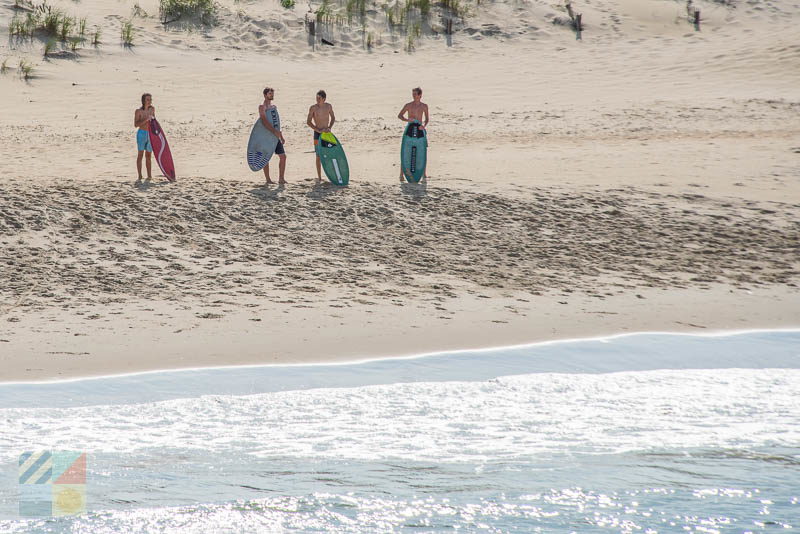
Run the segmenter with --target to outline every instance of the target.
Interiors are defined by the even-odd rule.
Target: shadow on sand
[[[266,185],[266,184],[250,190],[249,193],[254,196],[262,200],[269,201],[280,200],[280,194],[286,189],[286,185]]]
[[[417,183],[409,183],[407,182],[400,184],[400,189],[403,194],[413,198],[418,199],[424,198],[427,194],[427,180],[423,179],[423,180]]]
[[[154,178],[153,180],[136,180],[133,185],[133,187],[140,191],[147,191],[155,187],[160,187],[170,185],[176,182],[170,182],[165,179]]]
[[[324,198],[341,192],[346,190],[348,186],[338,186],[326,181],[325,182],[315,183],[307,195],[308,198],[316,200],[320,200]]]

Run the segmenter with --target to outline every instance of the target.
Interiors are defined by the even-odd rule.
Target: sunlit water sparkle
[[[118,533],[149,532],[683,532],[791,531],[800,525],[800,332],[783,331],[708,337],[651,334],[333,366],[261,367],[167,372],[43,384],[0,384],[0,532]],[[17,517],[17,457],[25,450],[77,450],[89,452],[88,513],[83,516],[33,520]]]

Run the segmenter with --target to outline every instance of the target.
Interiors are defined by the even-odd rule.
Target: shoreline
[[[458,298],[462,310],[452,319],[434,318],[414,324],[397,323],[399,317],[393,306],[372,306],[369,314],[373,322],[385,325],[370,336],[357,321],[366,308],[349,309],[343,324],[307,328],[305,318],[319,316],[319,309],[274,310],[255,323],[248,319],[249,310],[231,310],[222,318],[199,321],[191,310],[183,310],[162,324],[153,325],[151,312],[140,312],[122,320],[99,322],[72,315],[56,328],[42,314],[36,322],[32,313],[26,314],[24,325],[11,337],[6,322],[0,330],[6,356],[0,357],[3,365],[0,383],[33,383],[187,369],[275,365],[311,365],[350,364],[372,360],[421,357],[429,354],[489,350],[512,346],[528,346],[641,333],[696,335],[729,335],[740,331],[800,329],[800,309],[796,291],[788,296],[783,288],[768,288],[741,294],[722,286],[697,295],[697,290],[653,290],[639,294],[646,298],[624,295],[600,301],[587,297],[577,297],[572,306],[558,305],[559,296],[542,296],[527,309],[503,314],[500,310],[508,298],[497,297],[491,309],[469,309],[471,304],[465,296]],[[687,299],[695,299],[691,310],[686,310],[684,305]],[[404,312],[426,313],[422,306]]]
[[[716,329],[708,332],[674,331],[659,330],[626,332],[587,337],[563,338],[536,341],[520,344],[432,351],[407,355],[385,355],[360,359],[335,360],[331,361],[263,363],[192,367],[163,368],[135,371],[125,373],[90,375],[38,380],[0,381],[0,386],[65,384],[86,381],[136,377],[164,373],[199,372],[223,370],[233,370],[330,366],[342,367],[388,361],[413,360],[436,357],[445,357],[463,354],[477,354],[505,350],[516,350],[574,343],[603,342],[637,336],[679,336],[709,338],[720,338],[763,333],[800,333],[800,325],[794,327],[774,328]]]

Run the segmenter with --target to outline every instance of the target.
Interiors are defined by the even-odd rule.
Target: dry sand
[[[0,60],[14,67],[21,57],[38,64],[27,82],[13,68],[0,76],[0,380],[28,380],[166,368],[253,363],[330,361],[630,332],[800,327],[800,47],[795,41],[800,5],[759,1],[694,3],[704,15],[699,32],[686,19],[685,4],[661,0],[575,3],[586,25],[579,41],[567,25],[564,7],[538,2],[484,2],[456,24],[454,36],[442,35],[442,20],[435,16],[410,53],[403,32],[381,29],[382,8],[368,14],[366,27],[317,27],[332,47],[310,38],[304,26],[305,5],[286,11],[273,1],[221,2],[216,26],[158,23],[156,2],[141,2],[134,48],[118,46],[120,21],[129,19],[135,2],[62,2],[57,4],[103,28],[105,43],[66,59],[41,60],[42,42],[6,38],[14,1],[0,1]],[[262,188],[263,175],[247,170],[244,149],[264,84],[276,87],[289,157],[287,188]],[[311,135],[304,118],[318,88],[326,88],[339,120],[334,130],[346,146],[352,172],[350,188],[315,187]],[[143,91],[151,92],[177,162],[178,182],[135,184],[133,111]],[[421,85],[432,111],[430,181],[419,185],[397,184],[400,123],[395,117],[414,85]],[[363,40],[371,32],[377,45],[366,51]]]

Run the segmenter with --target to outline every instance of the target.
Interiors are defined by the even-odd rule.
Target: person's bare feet
[[[287,183],[285,179],[280,179],[278,183],[278,185],[286,185]]]
[[[274,185],[275,182],[271,181],[268,177],[265,182],[265,185]]]

